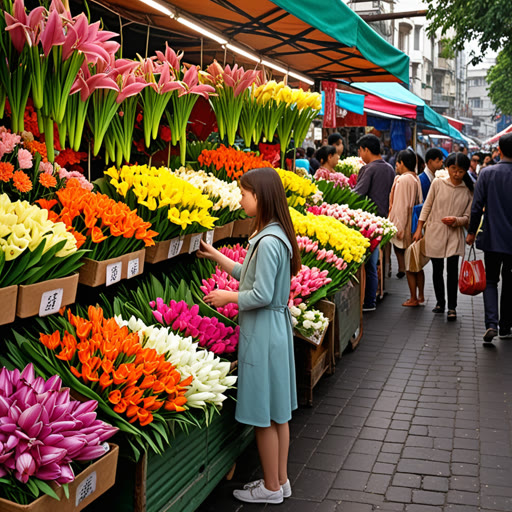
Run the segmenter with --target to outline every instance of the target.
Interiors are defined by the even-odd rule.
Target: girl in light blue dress
[[[230,303],[238,303],[239,309],[240,338],[238,353],[238,387],[236,413],[237,421],[254,426],[257,444],[264,478],[245,485],[243,489],[234,491],[234,496],[244,502],[277,504],[292,495],[287,473],[287,463],[289,447],[289,422],[292,412],[297,406],[292,325],[288,305],[291,277],[299,271],[301,266],[300,255],[281,179],[273,168],[253,169],[240,178],[242,197],[241,204],[248,216],[255,217],[255,230],[249,241],[249,248],[243,265],[236,263],[203,241],[198,255],[213,260],[240,282],[239,291],[215,290],[205,297],[205,302],[215,307],[220,307]]]

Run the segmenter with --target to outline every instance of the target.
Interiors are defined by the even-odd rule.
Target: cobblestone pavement
[[[270,509],[299,512],[368,512],[372,511],[437,512],[512,511],[512,401],[512,340],[496,339],[492,348],[482,346],[483,325],[483,296],[459,298],[457,322],[447,322],[446,317],[430,312],[435,303],[430,273],[427,272],[426,306],[417,308],[405,308],[400,305],[407,297],[407,283],[394,277],[387,282],[388,293],[375,312],[365,313],[363,338],[358,348],[340,359],[334,375],[322,379],[315,389],[314,407],[296,410],[291,423],[291,442],[289,471],[294,495],[279,506],[242,504],[231,497],[231,491],[245,482],[261,476],[255,446],[251,447],[239,460],[233,481],[223,481],[201,507],[200,512],[248,512]]]

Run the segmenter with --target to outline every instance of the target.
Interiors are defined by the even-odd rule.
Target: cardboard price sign
[[[138,275],[140,272],[139,258],[135,258],[137,259],[133,259],[128,262],[127,273],[127,278],[129,279]]]
[[[106,286],[109,286],[118,282],[121,280],[122,262],[118,261],[111,264],[107,265],[106,270]]]
[[[200,243],[202,238],[202,234],[196,234],[191,237],[190,242],[189,253],[196,252],[200,247]]]
[[[64,291],[63,287],[58,289],[52,290],[42,293],[41,300],[39,310],[39,316],[41,317],[53,314],[58,312],[61,307],[63,296]]]
[[[183,246],[184,240],[181,236],[177,238],[171,239],[170,242],[168,254],[168,259],[174,258],[175,257],[179,255]]]

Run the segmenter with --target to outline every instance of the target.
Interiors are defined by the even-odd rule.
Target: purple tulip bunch
[[[70,399],[70,388],[62,388],[62,382],[59,376],[53,376],[46,381],[41,377],[35,377],[33,365],[29,364],[21,373],[18,369],[11,371],[4,367],[0,371],[0,477],[12,477],[26,485],[31,477],[46,481],[54,481],[61,485],[72,482],[75,476],[70,463],[74,461],[87,461],[100,457],[108,449],[103,443],[116,433],[118,429],[96,419],[97,402],[93,400],[82,402]]]
[[[225,353],[231,353],[235,351],[238,344],[239,336],[239,325],[234,328],[225,325],[216,318],[204,317],[199,315],[199,306],[195,305],[191,307],[183,300],[178,302],[171,300],[167,306],[161,298],[157,298],[156,302],[151,300],[150,305],[153,309],[153,315],[158,322],[164,325],[170,326],[173,331],[177,331],[187,336],[191,336],[199,341],[199,345],[208,349],[218,355]]]

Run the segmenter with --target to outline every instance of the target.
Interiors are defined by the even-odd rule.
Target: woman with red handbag
[[[444,313],[446,302],[445,298],[444,269],[446,258],[448,307],[447,319],[451,321],[456,320],[456,314],[458,287],[458,264],[459,256],[464,256],[465,249],[464,238],[464,228],[468,226],[473,194],[473,183],[467,173],[470,166],[469,158],[461,152],[451,154],[446,158],[445,165],[449,176],[445,178],[437,178],[433,181],[420,215],[417,228],[412,239],[416,241],[423,237],[422,231],[425,226],[424,254],[431,258],[433,267],[433,282],[437,303],[433,310],[434,313]]]

